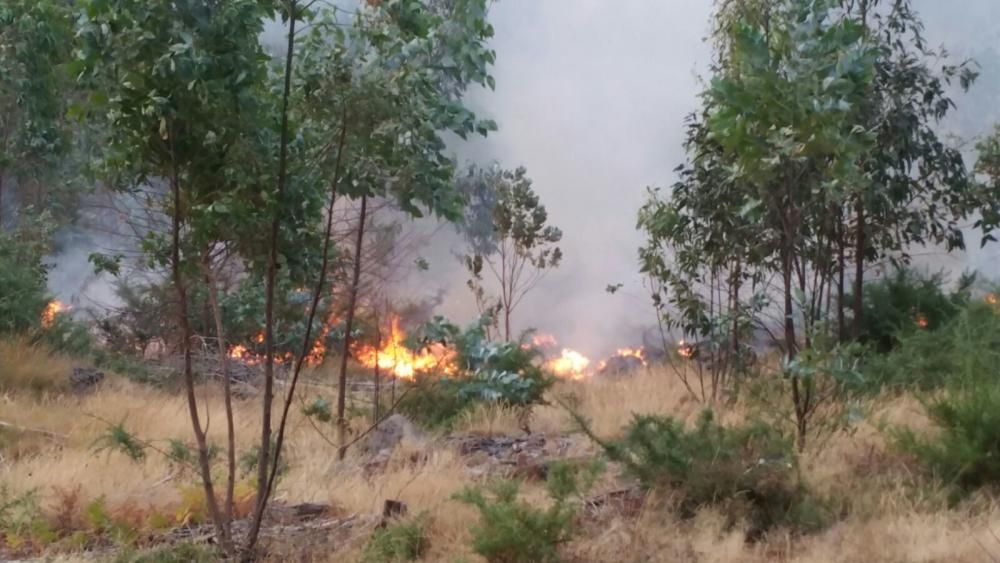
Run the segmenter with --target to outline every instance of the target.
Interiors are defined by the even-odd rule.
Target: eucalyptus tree
[[[966,91],[977,76],[969,61],[950,63],[947,51],[929,48],[923,36],[923,25],[910,0],[840,0],[845,17],[863,28],[866,42],[874,52],[874,79],[868,86],[856,116],[856,126],[870,132],[875,140],[859,159],[860,179],[850,188],[849,205],[841,211],[837,227],[840,280],[838,314],[843,338],[843,273],[846,268],[844,246],[853,247],[853,337],[860,337],[865,264],[885,259],[907,262],[912,246],[943,245],[949,250],[965,248],[962,224],[971,215],[992,204],[972,184],[959,149],[949,146],[939,132],[941,122],[956,106],[949,94],[954,83]],[[976,223],[983,233],[982,243],[992,240],[990,233],[997,223],[993,220]]]
[[[480,119],[461,102],[468,85],[494,86],[488,70],[496,55],[486,44],[494,30],[487,20],[487,3],[483,0],[459,0],[444,2],[412,2],[396,1],[368,3],[344,21],[342,10],[327,10],[315,19],[305,39],[295,79],[306,124],[317,138],[338,139],[336,150],[326,150],[317,160],[321,166],[344,167],[334,178],[333,194],[361,201],[340,364],[337,416],[341,447],[337,455],[344,456],[346,442],[345,395],[348,358],[362,267],[362,250],[369,198],[388,198],[409,215],[420,218],[426,211],[450,221],[461,217],[463,201],[452,183],[456,163],[446,154],[445,131],[464,138],[471,134],[485,135],[496,127],[492,121]]]
[[[176,296],[178,341],[183,357],[184,386],[198,453],[198,461],[209,513],[224,552],[235,553],[231,528],[234,445],[231,405],[227,399],[229,479],[225,507],[219,507],[213,483],[208,444],[196,400],[187,294],[206,248],[221,241],[241,245],[249,262],[262,261],[258,252],[267,245],[259,235],[267,219],[281,211],[281,201],[263,186],[274,176],[272,150],[275,137],[275,106],[266,56],[257,40],[265,20],[272,15],[272,7],[259,1],[150,3],[140,0],[85,1],[78,31],[80,38],[80,80],[91,92],[90,116],[107,120],[103,172],[111,187],[129,191],[148,184],[159,185],[161,198],[148,202],[169,220],[169,232],[150,232],[142,245],[152,265],[168,270]]]
[[[511,319],[513,311],[549,270],[558,267],[562,258],[562,252],[558,245],[563,236],[561,230],[548,223],[548,213],[535,191],[524,167],[506,171],[498,166],[485,169],[472,166],[457,179],[459,190],[470,201],[462,226],[468,245],[468,251],[461,259],[471,277],[468,283],[483,314],[494,308],[503,322],[503,339],[511,342]],[[492,298],[486,294],[483,277],[484,273],[491,277],[498,290],[495,308],[488,305]]]
[[[56,0],[9,0],[0,5],[0,228],[3,222],[3,210],[9,199],[5,180],[17,179],[23,195],[28,184],[35,184],[40,193],[42,184],[60,180],[52,172],[61,168],[59,158],[69,150],[68,131],[65,115],[72,90],[71,81],[65,67],[72,59],[73,35],[73,13],[67,3]],[[39,197],[33,203],[43,203]]]

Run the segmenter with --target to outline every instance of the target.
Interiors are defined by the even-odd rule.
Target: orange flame
[[[59,300],[52,300],[47,305],[42,314],[41,321],[42,326],[45,330],[51,328],[55,321],[56,315],[69,309],[70,308]]]
[[[389,334],[384,338],[380,347],[368,346],[360,346],[354,353],[356,360],[366,368],[378,368],[399,378],[411,380],[415,379],[416,373],[439,369],[446,373],[454,373],[455,351],[440,344],[434,344],[415,353],[404,345],[405,333],[400,329],[398,316],[391,320]]]
[[[545,363],[545,367],[559,377],[577,380],[581,380],[587,375],[586,371],[590,363],[590,360],[578,352],[570,349],[563,349],[560,357],[549,360]]]
[[[992,306],[997,306],[1000,301],[995,293],[990,293],[986,295],[985,300],[986,303]]]
[[[917,315],[915,321],[917,325],[920,329],[926,329],[930,325],[929,321],[925,315],[921,313]]]
[[[547,334],[539,334],[532,337],[532,345],[539,348],[550,347],[555,347],[557,344],[557,340],[553,335]]]
[[[687,344],[685,340],[679,340],[677,352],[682,358],[689,359],[693,358],[695,354],[695,349],[693,345]]]

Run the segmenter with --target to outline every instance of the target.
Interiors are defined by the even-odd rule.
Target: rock
[[[406,417],[398,413],[390,416],[379,424],[378,428],[372,431],[366,443],[363,452],[369,456],[376,456],[385,452],[391,452],[405,439],[410,441],[423,442],[425,438],[424,434]]]
[[[103,372],[92,368],[73,368],[70,378],[71,389],[76,393],[82,393],[86,392],[101,382],[105,376]]]

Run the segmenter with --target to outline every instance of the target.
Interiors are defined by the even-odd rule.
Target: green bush
[[[942,289],[946,281],[944,274],[925,275],[907,267],[899,267],[889,276],[866,283],[863,300],[861,341],[881,353],[886,353],[898,347],[902,338],[915,333],[937,330],[958,314],[969,298],[969,288],[975,280],[973,276],[962,276],[955,292],[949,295]],[[848,302],[853,298],[847,296]]]
[[[965,382],[950,388],[939,397],[923,402],[926,412],[939,431],[929,436],[918,435],[908,428],[896,429],[894,435],[896,445],[925,464],[932,474],[961,493],[967,493],[979,488],[1000,484],[1000,383],[994,378]]]
[[[422,556],[427,549],[428,543],[426,531],[422,520],[418,519],[407,522],[396,522],[375,530],[365,546],[361,559],[365,563],[389,563],[401,561],[413,561]]]
[[[38,326],[41,316],[49,301],[47,290],[47,271],[43,263],[43,259],[47,251],[48,231],[41,220],[37,223],[32,223],[12,231],[0,230],[0,332],[21,333]]]
[[[491,563],[519,563],[554,562],[559,560],[558,547],[572,538],[574,521],[582,494],[589,490],[601,469],[600,464],[592,464],[582,468],[566,463],[559,463],[550,468],[547,483],[550,505],[544,509],[537,508],[518,498],[520,484],[516,481],[496,481],[486,487],[469,487],[456,495],[456,499],[477,508],[480,514],[480,522],[472,527],[473,550]]]
[[[936,331],[918,331],[902,338],[897,349],[886,355],[874,355],[869,357],[864,369],[863,389],[870,391],[876,391],[886,388],[916,388],[924,390],[938,388],[950,382],[986,377],[1000,373],[1000,316],[995,307],[983,302],[971,302],[959,310],[958,314]]]
[[[463,412],[477,404],[487,403],[523,407],[539,403],[545,391],[551,386],[553,379],[544,373],[537,361],[539,351],[525,342],[492,342],[487,340],[485,328],[490,320],[484,318],[466,329],[462,329],[438,316],[411,338],[408,345],[415,350],[433,344],[443,344],[455,351],[454,366],[458,369],[439,379],[426,379],[417,383],[400,401],[399,410],[427,428],[449,428]]]
[[[209,547],[190,543],[180,543],[142,551],[127,550],[121,553],[114,559],[114,563],[211,563],[222,560]]]
[[[646,488],[669,487],[680,494],[678,508],[682,516],[691,517],[701,506],[714,505],[722,508],[729,514],[731,525],[743,520],[748,524],[751,538],[779,524],[804,533],[823,527],[827,519],[825,511],[798,480],[791,441],[773,427],[760,422],[733,427],[723,426],[717,423],[711,410],[705,410],[691,429],[686,428],[682,421],[662,416],[636,415],[620,439],[608,442],[596,438],[611,460],[619,463]]]

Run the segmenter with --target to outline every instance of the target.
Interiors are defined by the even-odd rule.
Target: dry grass
[[[69,376],[74,365],[71,359],[55,354],[42,344],[32,344],[25,339],[19,338],[11,340],[0,339],[0,393],[23,393],[27,392],[38,395],[48,392],[62,392],[68,388]]]
[[[1000,509],[986,502],[959,510],[944,510],[942,499],[929,487],[914,486],[905,461],[888,450],[882,424],[904,424],[922,429],[928,425],[915,399],[906,397],[884,398],[865,406],[869,417],[850,434],[836,434],[821,446],[807,451],[801,461],[803,478],[815,491],[844,505],[848,516],[831,528],[811,537],[793,538],[778,530],[756,546],[744,543],[742,530],[727,528],[722,514],[704,509],[696,518],[681,521],[667,511],[650,509],[634,519],[613,514],[598,522],[585,523],[579,539],[566,546],[566,555],[576,561],[785,562],[975,562],[1000,560]],[[182,397],[113,377],[96,393],[79,398],[67,395],[7,393],[0,403],[0,419],[19,425],[48,430],[65,438],[37,437],[32,453],[6,457],[0,464],[0,481],[16,494],[36,489],[50,506],[58,490],[79,487],[83,502],[104,495],[110,507],[132,504],[146,510],[171,510],[179,501],[181,493],[198,482],[155,454],[138,464],[117,453],[94,454],[93,445],[111,422],[121,422],[136,435],[155,443],[171,438],[190,439],[190,422]],[[469,526],[476,518],[475,510],[450,499],[455,492],[482,480],[456,452],[444,447],[408,443],[397,449],[384,472],[368,477],[355,453],[338,463],[331,445],[332,426],[319,423],[321,435],[295,405],[290,422],[287,455],[291,471],[279,482],[279,500],[331,502],[342,514],[377,515],[385,498],[403,500],[414,514],[426,515],[431,545],[425,561],[478,560],[469,550]],[[703,407],[684,398],[683,388],[668,370],[652,370],[629,378],[559,383],[550,396],[574,403],[601,436],[615,436],[634,413],[665,414],[688,419]],[[22,357],[33,369],[16,368],[20,381],[32,377],[64,377],[70,363],[37,350],[9,344],[0,346],[0,358]],[[521,434],[517,411],[484,407],[467,415],[460,423],[461,431],[500,434]],[[238,448],[242,453],[254,445],[260,414],[255,400],[236,404]],[[218,444],[225,443],[221,396],[215,387],[199,388],[199,402],[210,415],[209,439]],[[574,429],[564,409],[555,404],[537,408],[531,423],[533,431],[554,434]],[[357,540],[317,560],[351,561],[360,553],[363,534]],[[539,484],[526,484],[524,497],[541,506],[545,497]],[[723,420],[741,420],[746,414],[738,406],[722,413]],[[308,388],[307,400],[334,392],[328,388]],[[594,451],[586,441],[580,440],[578,450]]]

